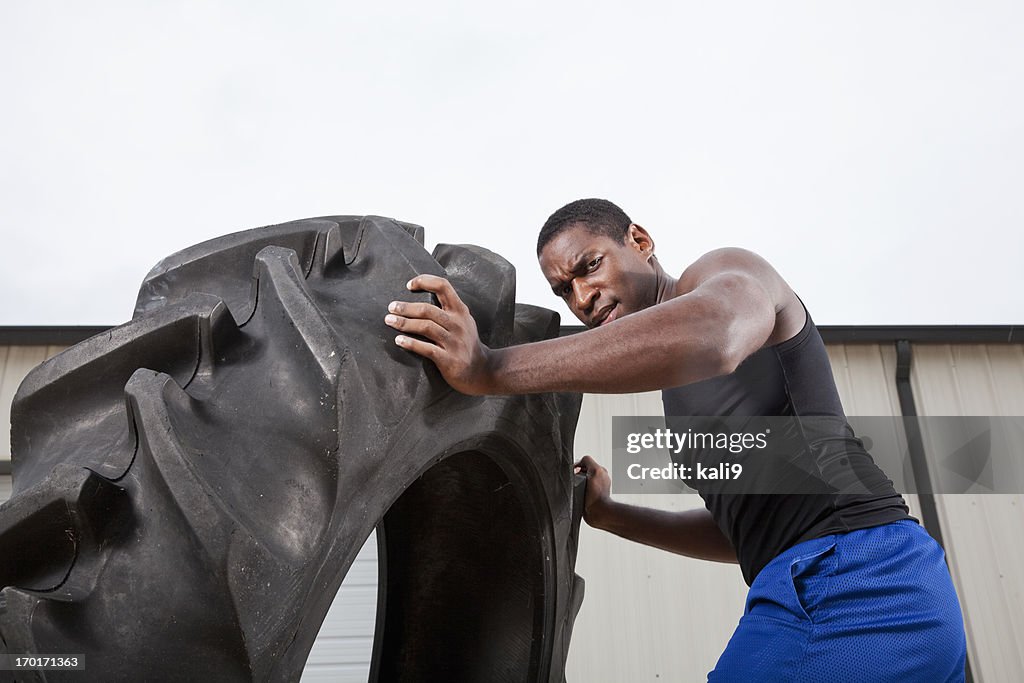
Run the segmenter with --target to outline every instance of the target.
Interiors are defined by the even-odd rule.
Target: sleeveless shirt
[[[801,472],[813,472],[813,486],[803,486],[799,493],[745,493],[718,481],[693,481],[694,486],[717,524],[736,550],[745,581],[750,585],[760,570],[775,556],[797,543],[827,535],[875,526],[903,519],[913,519],[904,501],[849,426],[836,387],[824,343],[808,312],[803,328],[794,337],[776,345],[763,347],[744,360],[733,373],[662,391],[666,418],[673,416],[727,416],[738,417],[789,416],[814,422],[814,429],[806,433],[801,429],[796,447],[784,457]]]

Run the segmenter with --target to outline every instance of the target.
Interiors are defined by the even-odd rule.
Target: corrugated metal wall
[[[937,495],[937,504],[952,572],[968,624],[968,644],[975,680],[981,683],[1001,683],[1007,681],[1024,681],[1024,501],[1023,495],[973,494]],[[1024,415],[1024,345],[978,345],[974,346],[920,345],[914,348],[914,364],[911,377],[919,413],[923,415]]]
[[[577,572],[586,579],[586,597],[575,627],[567,672],[569,680],[610,681],[702,680],[726,644],[742,611],[746,587],[736,566],[690,560],[635,544],[582,526]],[[968,641],[976,682],[1024,681],[1024,547],[1024,495],[944,495],[937,498],[951,566],[968,623]],[[912,384],[922,415],[1024,415],[1024,345],[931,345],[915,344]],[[376,545],[372,535],[344,582],[309,659],[303,681],[366,681],[376,604]],[[889,345],[833,344],[828,347],[843,404],[850,415],[899,415],[895,382],[896,351]],[[660,393],[585,397],[576,440],[576,456],[590,454],[604,462],[609,459],[612,415],[661,415]],[[25,372],[62,347],[0,347],[0,459],[8,455],[9,404]],[[667,509],[685,509],[703,505],[697,496],[636,495],[619,497],[629,502]],[[10,477],[0,475],[0,501],[9,497]],[[912,511],[918,510],[916,496],[908,496]]]
[[[0,503],[1,503],[9,499],[11,495],[11,477],[8,475],[0,475]]]
[[[9,460],[11,452],[10,447],[10,418],[11,404],[18,387],[25,376],[35,366],[66,348],[62,346],[0,346],[0,460]]]
[[[301,679],[303,683],[366,683],[369,674],[370,658],[375,625],[377,590],[377,551],[376,534],[372,533],[350,568],[322,626],[308,659]]]
[[[582,524],[576,572],[586,580],[585,599],[575,623],[566,673],[568,681],[699,681],[712,669],[742,613],[746,589],[738,565],[698,561],[636,544],[607,533],[594,530]],[[575,441],[576,457],[591,455],[601,463],[610,466],[613,415],[663,415],[660,392],[627,395],[585,395]],[[698,495],[645,494],[616,495],[617,500],[666,510],[681,510],[704,506]]]

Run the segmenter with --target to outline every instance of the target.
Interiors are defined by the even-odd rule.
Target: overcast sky
[[[551,211],[574,198],[596,196],[612,199],[653,234],[662,263],[675,275],[709,248],[745,246],[769,258],[823,324],[1024,324],[1024,4],[1017,2],[846,2],[610,3],[586,3],[0,2],[0,325],[116,324],[129,319],[140,281],[155,262],[178,249],[228,232],[315,215],[376,213],[423,224],[429,242],[473,242],[497,251],[518,266],[518,300],[557,308],[533,256],[536,232]]]

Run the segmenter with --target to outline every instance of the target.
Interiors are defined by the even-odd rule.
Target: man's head
[[[624,244],[626,234],[632,221],[622,209],[608,200],[592,198],[576,200],[560,208],[550,216],[541,229],[537,244],[537,254],[539,259],[543,249],[553,238],[566,229],[575,225],[583,225],[594,235],[603,235]]]
[[[564,206],[553,214],[542,227],[538,240],[537,251],[542,271],[556,295],[563,299],[576,317],[591,328],[655,304],[657,300],[659,266],[653,257],[654,243],[646,231],[635,223],[615,204],[603,199],[581,199]]]

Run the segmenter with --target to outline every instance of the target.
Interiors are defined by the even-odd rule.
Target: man
[[[584,517],[590,525],[642,543],[692,557],[739,563],[750,588],[745,613],[708,681],[963,681],[966,646],[959,606],[941,550],[909,514],[905,503],[847,427],[823,344],[800,299],[765,259],[743,249],[720,249],[703,255],[675,279],[658,264],[651,235],[609,201],[585,198],[555,211],[540,231],[537,248],[541,268],[552,289],[590,330],[581,334],[503,349],[489,349],[480,342],[472,316],[446,279],[425,275],[410,280],[409,289],[433,291],[441,305],[393,302],[384,321],[401,332],[395,343],[433,361],[453,388],[470,395],[564,391],[611,393],[662,389],[666,415],[765,416],[825,416],[839,421],[845,430],[819,438],[806,436],[806,450],[793,458],[818,474],[825,488],[812,494],[744,495],[698,485],[707,509],[668,513],[613,501],[608,472],[588,456],[576,465],[588,478]],[[853,476],[864,486],[853,494],[842,485]]]

